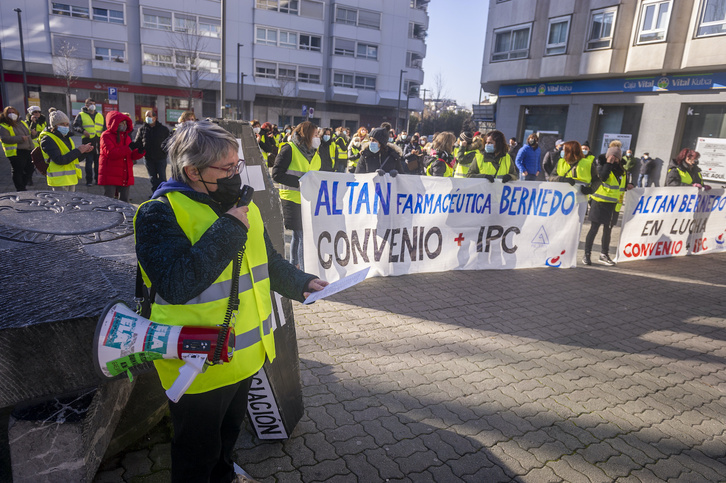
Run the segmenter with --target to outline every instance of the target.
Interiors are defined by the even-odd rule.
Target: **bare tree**
[[[200,82],[205,80],[211,75],[210,66],[212,59],[204,56],[205,50],[208,46],[208,38],[197,34],[196,27],[189,27],[185,30],[180,30],[169,33],[169,47],[168,51],[172,61],[171,69],[177,78],[179,84],[186,92],[190,110],[192,108],[195,89],[200,89]]]
[[[436,118],[440,117],[439,116],[439,111],[442,105],[444,97],[446,96],[446,92],[445,83],[443,75],[440,70],[434,77],[434,86],[433,90],[434,100],[434,113]]]
[[[71,88],[78,77],[78,72],[84,61],[76,57],[77,48],[66,41],[62,40],[53,57],[53,69],[56,76],[63,79],[65,83],[66,105],[66,111],[70,117],[71,109]]]
[[[296,88],[296,79],[292,73],[284,72],[280,74],[278,70],[278,76],[274,88],[274,94],[279,100],[277,110],[279,118],[286,119],[289,111],[295,98]]]

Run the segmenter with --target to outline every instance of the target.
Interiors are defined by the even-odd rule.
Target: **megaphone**
[[[94,359],[98,373],[103,377],[111,378],[128,371],[135,366],[158,359],[180,359],[186,362],[179,370],[180,374],[166,393],[171,401],[177,402],[188,389],[197,375],[206,369],[205,363],[229,362],[233,357],[235,336],[233,328],[228,328],[221,342],[219,340],[223,327],[207,327],[173,326],[153,322],[139,315],[121,301],[115,301],[108,304],[99,319],[94,338]]]

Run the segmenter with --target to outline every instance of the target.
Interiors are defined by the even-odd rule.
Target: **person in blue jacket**
[[[515,164],[520,174],[520,180],[535,181],[541,170],[541,164],[540,149],[538,145],[538,136],[533,133],[527,139],[527,143],[518,152],[515,160]]]

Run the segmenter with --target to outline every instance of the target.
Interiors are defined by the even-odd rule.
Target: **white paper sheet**
[[[371,267],[366,267],[366,268],[343,278],[332,283],[331,283],[322,290],[317,292],[314,292],[302,303],[309,304],[354,286],[366,279],[366,278]]]

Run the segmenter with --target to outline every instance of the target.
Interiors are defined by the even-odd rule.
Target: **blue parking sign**
[[[110,104],[116,104],[118,101],[118,97],[117,88],[113,87],[109,87],[108,90],[108,99]]]

